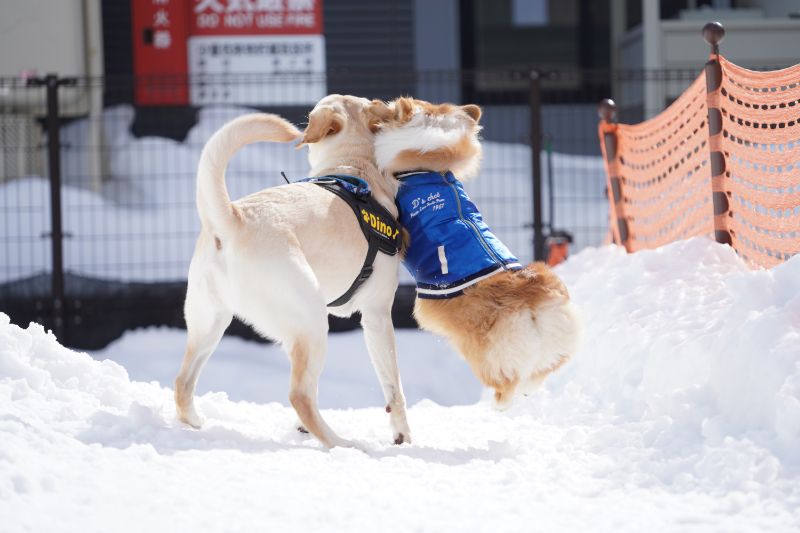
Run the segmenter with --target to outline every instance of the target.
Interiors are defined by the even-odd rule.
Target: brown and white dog
[[[496,405],[502,408],[510,405],[516,391],[525,392],[537,386],[552,372],[564,364],[576,350],[579,334],[579,323],[566,287],[544,263],[532,263],[519,270],[502,270],[467,287],[460,296],[444,299],[416,299],[414,315],[422,328],[446,337],[464,357],[483,384],[494,389]],[[400,98],[387,105],[373,100],[373,114],[383,117],[376,126],[375,147],[376,161],[387,179],[405,171],[422,169],[442,173],[450,171],[459,179],[466,180],[478,173],[482,151],[478,137],[481,109],[474,105],[458,106],[450,104],[437,105],[411,98]]]
[[[197,207],[203,225],[189,269],[185,313],[188,339],[183,363],[175,384],[175,398],[179,419],[198,428],[202,423],[192,399],[200,371],[219,342],[233,315],[252,325],[261,335],[280,342],[289,354],[292,367],[289,399],[303,426],[328,447],[352,445],[334,433],[321,417],[317,405],[317,386],[327,350],[328,313],[346,317],[360,310],[367,347],[385,396],[395,443],[410,442],[405,403],[396,361],[396,346],[390,312],[396,287],[399,257],[378,253],[373,265],[374,271],[349,302],[340,307],[328,308],[327,304],[346,292],[360,271],[367,251],[367,243],[351,208],[332,193],[312,183],[295,183],[266,189],[231,202],[223,177],[228,160],[244,145],[259,141],[289,142],[302,135],[293,125],[272,114],[250,114],[231,121],[212,136],[202,151],[197,178]],[[374,162],[372,125],[375,121],[369,100],[350,96],[330,95],[321,100],[310,114],[300,145],[309,145],[310,177],[344,173],[366,179],[376,200],[396,216],[393,183],[383,179]]]

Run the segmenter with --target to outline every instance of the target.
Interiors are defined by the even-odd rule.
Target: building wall
[[[473,33],[461,34],[463,0],[323,0],[323,10],[327,68],[332,72],[328,91],[390,99],[403,94],[411,94],[431,101],[464,103],[461,77],[463,40],[477,39]],[[0,42],[15,43],[4,48],[20,48],[18,43],[31,41],[42,49],[46,60],[33,66],[41,71],[56,71],[62,74],[82,74],[82,0],[66,0],[54,3],[43,0],[14,0],[13,8],[7,3],[1,8],[4,21],[18,20]],[[133,103],[131,77],[133,73],[131,19],[131,0],[97,0],[101,6],[104,46],[105,106]],[[500,105],[484,103],[484,138],[501,142],[528,143],[529,120],[524,96]],[[160,135],[182,140],[197,118],[197,109],[186,106],[137,108],[132,130],[137,135]],[[577,17],[579,1],[570,0],[559,9],[552,0],[549,13],[553,23],[565,25]],[[0,74],[15,74],[25,63],[22,55],[5,54],[0,69]],[[269,108],[302,125],[308,110],[308,105],[288,108]],[[544,106],[544,133],[563,127],[557,117],[557,107]],[[75,28],[67,45],[41,38],[42,32],[48,32],[58,42],[57,29],[66,26]],[[590,153],[595,149],[594,142],[575,145],[556,146],[557,150],[579,153]],[[41,19],[53,26],[37,26],[35,32],[25,22],[28,13],[48,13]],[[593,102],[579,113],[581,123],[591,124],[594,119]]]
[[[411,68],[414,63],[413,34],[414,28],[414,12],[412,0],[371,0],[367,2],[360,0],[323,0],[323,17],[327,51],[327,60],[329,68],[351,67],[380,68]]]
[[[771,18],[785,18],[791,14],[800,15],[800,3],[796,0],[741,0],[737,3],[737,7],[756,7],[761,9],[766,17]]]
[[[391,98],[400,93],[411,93],[414,87],[413,80],[406,73],[412,71],[415,65],[414,26],[414,0],[323,0],[323,18],[326,43],[326,54],[327,68],[331,71],[352,70],[352,77],[338,75],[329,80],[329,92],[361,95],[372,98]]]
[[[417,82],[414,94],[419,98],[431,101],[438,101],[461,102],[461,82],[453,73],[461,69],[460,28],[460,12],[458,0],[414,0],[414,67],[423,74]]]
[[[328,67],[334,69],[346,67],[361,68],[408,68],[414,65],[414,41],[413,0],[372,0],[365,2],[358,0],[322,0],[324,29],[326,40],[326,59]],[[103,17],[107,58],[106,67],[109,73],[132,73],[131,48],[131,0],[102,0]]]
[[[84,48],[84,13],[82,0],[62,0],[55,2],[48,0],[3,0],[0,9],[0,18],[3,24],[3,29],[0,35],[0,75],[18,75],[24,71],[35,70],[40,74],[56,72],[62,75],[83,75],[86,70]]]
[[[415,65],[415,51],[414,0],[322,0],[324,33],[326,41],[326,65],[331,74],[328,81],[328,93],[357,94],[373,98],[391,98],[399,94],[410,94],[414,92],[414,81],[411,75]],[[102,0],[105,59],[105,70],[108,77],[105,93],[105,104],[110,105],[133,102],[130,78],[133,72],[131,23],[131,0]],[[132,128],[136,135],[163,135],[181,141],[197,119],[197,110],[186,105],[171,108],[157,107],[138,107]],[[264,109],[279,113],[295,123],[302,124],[306,118],[310,106],[273,107]]]

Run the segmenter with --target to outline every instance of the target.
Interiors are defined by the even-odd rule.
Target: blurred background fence
[[[430,100],[482,105],[484,159],[480,176],[466,186],[492,228],[522,260],[545,259],[547,237],[558,229],[572,234],[572,252],[602,243],[609,232],[605,174],[597,140],[597,103],[613,91],[620,96],[620,119],[632,122],[661,111],[644,109],[647,84],[657,84],[669,94],[679,95],[699,73],[693,70],[635,71],[584,70],[526,71],[522,70],[428,71],[359,69],[331,71],[319,76],[305,74],[302,79],[269,76],[201,77],[10,78],[0,79],[0,145],[0,309],[22,324],[31,319],[55,330],[67,346],[99,348],[129,328],[157,324],[181,326],[185,276],[200,224],[195,209],[195,171],[201,148],[213,131],[235,116],[256,110],[278,113],[303,128],[310,106],[292,104],[299,86],[324,87],[325,92],[388,99],[407,94]],[[262,143],[245,148],[231,161],[226,180],[233,198],[283,183],[281,170],[294,180],[307,176],[306,152],[287,145]],[[169,97],[177,91],[191,91],[195,102],[234,91],[253,102],[267,90],[274,106],[136,106],[136,87]],[[413,294],[410,277],[404,275],[396,303],[395,321],[398,326],[413,326],[410,311]],[[333,321],[333,329],[353,327],[356,321]],[[232,330],[247,335],[247,327],[234,325]]]

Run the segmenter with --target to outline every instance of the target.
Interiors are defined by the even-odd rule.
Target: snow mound
[[[800,256],[770,271],[749,271],[730,249],[699,238],[631,255],[613,247],[584,250],[558,269],[583,315],[585,343],[577,355],[537,393],[500,414],[485,402],[447,408],[427,399],[417,402],[408,412],[415,440],[412,445],[391,446],[387,418],[380,407],[323,411],[324,416],[343,437],[358,440],[368,452],[341,449],[325,452],[312,440],[293,431],[294,413],[283,404],[231,401],[224,391],[199,396],[198,406],[208,420],[203,430],[192,430],[176,423],[171,390],[156,382],[132,381],[123,365],[67,350],[36,323],[23,330],[0,313],[0,511],[4,531],[254,531],[442,531],[563,531],[797,531],[800,520]],[[412,387],[418,375],[435,372],[444,391],[461,387],[446,359],[407,365],[400,351],[403,379]],[[250,373],[229,373],[229,381],[218,385],[227,392],[254,386]],[[431,346],[432,337],[416,332],[418,346]],[[176,369],[181,354],[170,354]]]
[[[616,247],[585,250],[576,260],[566,263],[559,271],[583,311],[587,345],[577,361],[557,377],[557,388],[580,387],[580,393],[624,418],[667,418],[716,442],[726,436],[760,431],[759,439],[785,453],[788,460],[794,447],[794,459],[800,458],[796,449],[800,440],[800,256],[771,270],[750,270],[729,246],[720,246],[702,237],[631,255]]]

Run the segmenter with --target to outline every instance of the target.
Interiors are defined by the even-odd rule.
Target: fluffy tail
[[[261,113],[243,115],[231,121],[213,134],[204,147],[200,159],[197,177],[197,207],[203,224],[222,232],[237,223],[238,215],[230,199],[225,182],[225,169],[231,157],[245,145],[260,141],[287,142],[300,136],[301,132],[290,123],[277,115]]]

